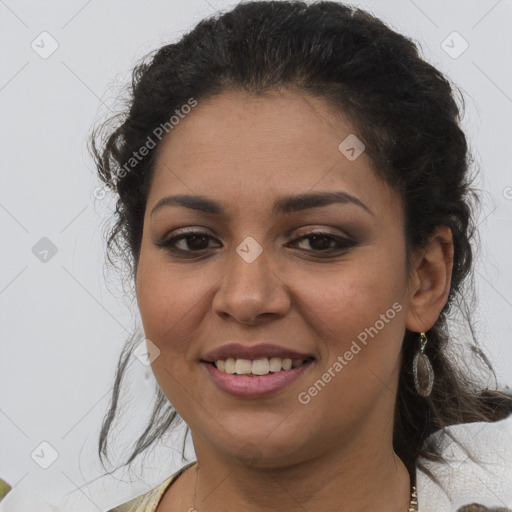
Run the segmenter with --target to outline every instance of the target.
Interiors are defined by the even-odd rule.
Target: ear
[[[426,248],[418,252],[413,259],[413,265],[409,282],[409,306],[406,321],[406,328],[414,332],[426,332],[434,325],[447,300],[450,289],[454,250],[452,232],[448,226],[438,226],[429,238],[429,243]]]

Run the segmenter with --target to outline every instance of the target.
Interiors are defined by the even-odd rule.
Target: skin
[[[287,90],[259,96],[230,90],[198,104],[163,141],[148,197],[139,263],[136,276],[137,298],[145,334],[161,350],[151,367],[163,392],[190,427],[200,471],[193,465],[168,489],[158,507],[158,512],[185,511],[194,506],[199,512],[301,510],[346,511],[406,511],[410,497],[408,472],[392,448],[393,414],[399,373],[401,346],[406,328],[419,333],[432,328],[448,297],[454,248],[449,227],[438,227],[427,249],[414,255],[411,275],[406,274],[403,210],[399,195],[373,173],[372,161],[365,152],[351,162],[338,149],[338,144],[355,131],[349,120],[338,114],[323,100]],[[199,361],[206,351],[236,341],[253,345],[265,341],[314,355],[316,362],[300,379],[269,397],[253,399],[232,397],[217,388]],[[397,302],[401,309],[306,406],[296,398],[323,375],[366,327],[373,326]],[[333,204],[278,216],[270,212],[275,198],[313,191],[345,191],[359,198],[373,213],[353,204]],[[151,216],[151,210],[162,197],[178,194],[203,195],[220,202],[226,207],[227,217],[204,213],[176,205],[163,207]],[[177,246],[192,254],[193,258],[180,257],[155,244],[190,226],[213,237],[198,248],[183,238]],[[357,243],[322,257],[321,247],[310,239],[296,240],[309,230],[352,239]],[[234,250],[250,235],[264,250],[256,260],[249,264]],[[255,454],[249,462],[239,456],[250,442]]]

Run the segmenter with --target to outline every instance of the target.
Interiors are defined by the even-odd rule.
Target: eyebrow
[[[285,196],[277,199],[274,203],[272,209],[272,214],[285,214],[315,208],[326,206],[336,203],[347,204],[354,204],[360,207],[373,216],[375,214],[360,199],[346,192],[338,191],[328,191],[324,192],[311,192],[293,196]],[[180,206],[210,214],[219,215],[225,215],[227,210],[219,203],[209,198],[203,196],[189,195],[175,195],[173,196],[167,196],[158,201],[152,210],[151,215],[164,206]]]

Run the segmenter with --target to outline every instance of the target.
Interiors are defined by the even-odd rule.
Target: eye
[[[295,247],[320,256],[337,254],[357,244],[357,242],[348,238],[337,236],[327,232],[315,231],[304,235],[287,244],[288,246]],[[157,243],[156,246],[164,248],[171,253],[177,256],[189,257],[194,253],[198,254],[212,247],[209,245],[212,240],[218,242],[217,248],[222,246],[220,242],[206,232],[200,231],[190,230]],[[304,247],[306,241],[310,248]]]
[[[306,241],[311,248],[310,249],[303,246],[298,248],[302,248],[308,252],[320,253],[327,254],[338,253],[355,245],[356,245],[356,242],[350,239],[334,235],[326,232],[316,231],[317,232],[312,232],[298,238],[287,245],[297,246]]]
[[[164,248],[172,253],[180,254],[198,252],[203,251],[208,248],[208,244],[210,240],[216,240],[207,233],[200,231],[187,231],[186,233],[172,237],[166,240],[156,243],[157,246]]]

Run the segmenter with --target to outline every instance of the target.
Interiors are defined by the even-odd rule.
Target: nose
[[[283,277],[270,267],[269,259],[264,251],[253,261],[249,262],[243,259],[234,249],[228,262],[229,270],[224,276],[213,299],[213,310],[224,319],[231,318],[242,324],[252,324],[260,322],[266,318],[285,316],[290,307],[290,299]]]

